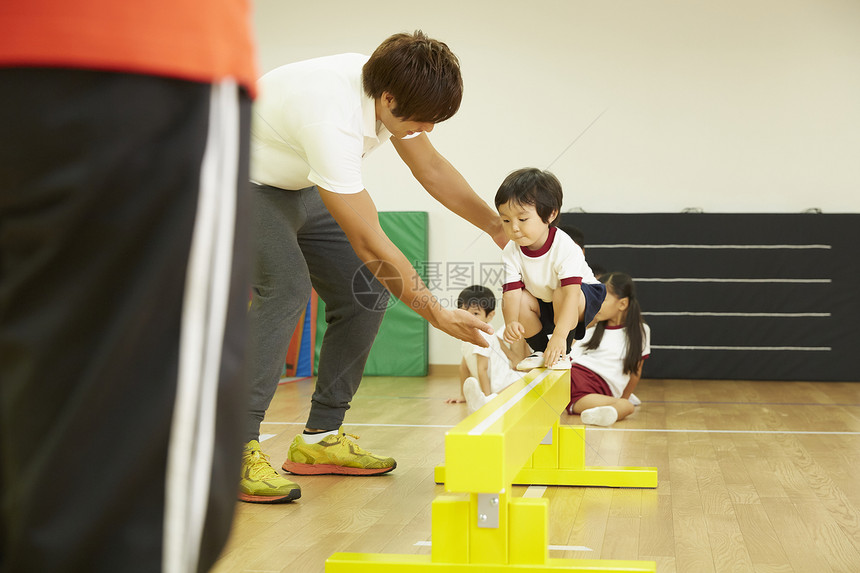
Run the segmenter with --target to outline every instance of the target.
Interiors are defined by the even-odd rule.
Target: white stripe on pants
[[[216,397],[219,377],[232,264],[239,154],[239,89],[234,81],[228,80],[212,86],[209,132],[201,168],[198,210],[190,252],[183,305],[177,390],[168,454],[166,485],[163,569],[165,573],[196,572],[209,492],[214,443]]]

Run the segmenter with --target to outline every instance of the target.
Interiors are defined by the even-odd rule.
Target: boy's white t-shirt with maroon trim
[[[552,302],[553,291],[562,286],[586,283],[595,284],[599,282],[588,265],[581,247],[568,235],[556,227],[550,227],[548,239],[542,248],[533,251],[520,246],[510,240],[503,250],[503,259],[505,274],[503,292],[523,288],[537,298],[546,302]]]
[[[514,369],[500,345],[507,344],[503,340],[504,328],[499,328],[491,335],[481,331],[481,336],[488,342],[489,346],[485,348],[468,342],[462,342],[461,349],[463,358],[465,358],[469,367],[471,375],[477,376],[477,368],[473,360],[474,355],[486,356],[489,360],[488,371],[491,392],[498,393],[521,378],[525,374]],[[474,367],[475,371],[471,372]]]

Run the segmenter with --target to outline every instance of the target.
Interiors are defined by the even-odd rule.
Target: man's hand
[[[505,341],[511,344],[516,342],[524,337],[525,330],[523,326],[520,322],[514,321],[507,324],[505,330],[503,337]]]
[[[489,347],[489,343],[485,339],[480,333],[480,330],[489,334],[493,334],[493,330],[491,326],[464,310],[460,309],[454,310],[444,310],[434,322],[435,327],[452,336],[461,340],[483,347]]]

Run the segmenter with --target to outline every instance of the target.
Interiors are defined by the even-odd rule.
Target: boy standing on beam
[[[521,370],[543,367],[563,370],[572,368],[569,356],[573,340],[582,338],[588,325],[600,309],[606,294],[605,286],[596,279],[585,259],[583,251],[568,235],[556,227],[563,199],[561,184],[553,174],[533,168],[524,168],[511,173],[503,182],[495,197],[495,204],[501,217],[503,229],[510,241],[504,248],[503,255],[505,270],[502,305],[506,325],[504,339],[511,344],[524,338],[534,352],[516,366]]]

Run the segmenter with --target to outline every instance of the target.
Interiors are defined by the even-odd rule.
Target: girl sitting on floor
[[[567,408],[568,413],[581,415],[582,424],[608,426],[634,413],[634,405],[629,399],[640,379],[643,363],[650,353],[650,328],[643,320],[633,280],[628,274],[613,271],[602,278],[607,288],[606,298],[595,318],[596,324],[587,329],[584,337],[574,345],[571,355],[573,365],[571,371],[571,400]]]

